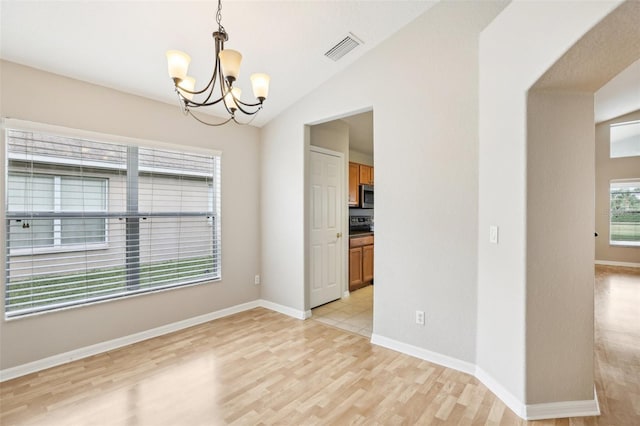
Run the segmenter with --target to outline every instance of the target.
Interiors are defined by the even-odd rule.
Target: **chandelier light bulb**
[[[168,71],[171,78],[175,80],[181,80],[186,77],[191,59],[189,55],[183,52],[176,50],[168,50],[166,54],[168,65]]]
[[[268,96],[269,87],[270,79],[269,75],[262,73],[255,73],[250,76],[253,92],[255,97],[261,101],[265,100]]]

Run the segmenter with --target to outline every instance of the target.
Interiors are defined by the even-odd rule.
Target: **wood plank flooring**
[[[596,272],[595,315],[595,378],[600,407],[602,414],[597,420],[596,424],[609,425],[624,425],[635,426],[640,425],[640,268],[626,268],[597,266]]]
[[[0,425],[217,425],[231,424],[332,425],[355,424],[378,425],[524,425],[640,425],[640,349],[637,344],[640,323],[637,319],[640,294],[640,271],[599,268],[597,272],[597,348],[597,384],[603,416],[532,422],[522,421],[472,376],[372,345],[366,337],[314,321],[300,321],[260,308],[2,383],[0,387]]]

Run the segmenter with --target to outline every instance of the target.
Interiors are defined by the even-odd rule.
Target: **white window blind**
[[[12,317],[218,279],[221,275],[220,228],[220,157],[216,156],[101,142],[37,132],[7,129],[6,133],[6,261],[5,316]]]

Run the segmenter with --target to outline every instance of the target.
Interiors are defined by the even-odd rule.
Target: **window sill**
[[[105,250],[109,248],[109,243],[95,243],[86,245],[82,244],[78,245],[73,245],[53,247],[46,247],[35,249],[11,249],[7,252],[9,256],[28,256],[46,254],[50,254],[72,252],[84,251]]]

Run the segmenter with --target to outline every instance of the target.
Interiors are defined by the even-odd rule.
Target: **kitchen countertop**
[[[354,231],[349,233],[349,238],[367,236],[373,236],[375,232],[371,231]]]

